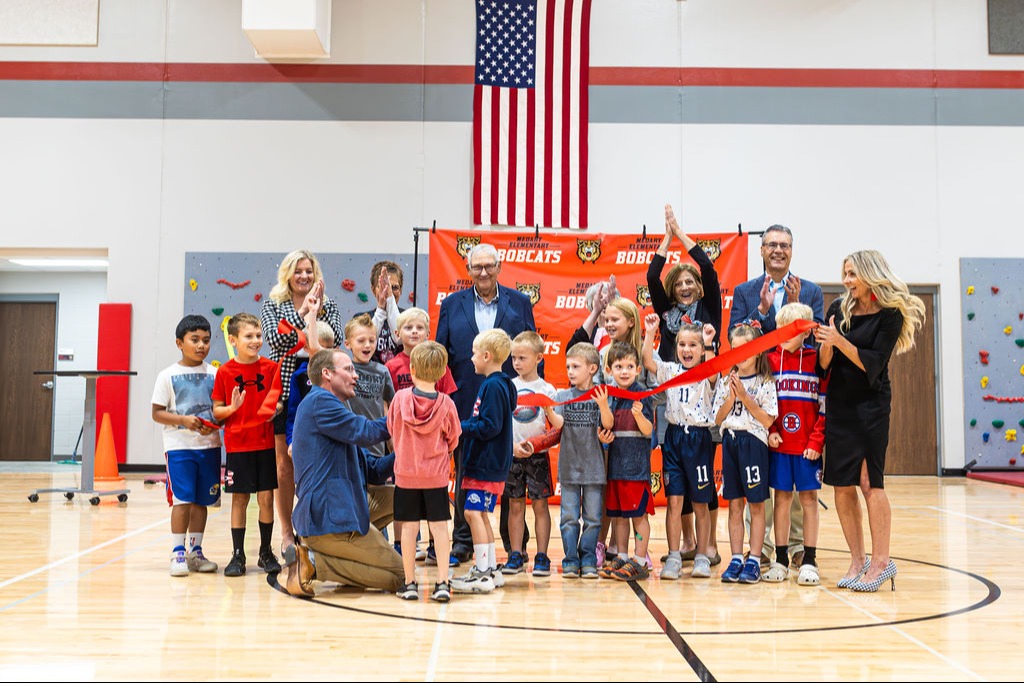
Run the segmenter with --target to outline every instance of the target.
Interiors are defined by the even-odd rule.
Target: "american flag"
[[[477,0],[477,21],[473,127],[474,169],[474,223],[479,224],[583,228],[588,226],[587,178],[589,38],[591,0]]]

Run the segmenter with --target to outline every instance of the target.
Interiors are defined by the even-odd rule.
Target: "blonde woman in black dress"
[[[851,555],[850,566],[837,586],[863,592],[875,592],[887,580],[893,584],[897,569],[890,555],[891,509],[884,487],[883,475],[888,441],[891,398],[888,364],[892,353],[900,354],[913,348],[915,334],[923,323],[925,310],[922,301],[909,293],[907,285],[894,274],[879,251],[865,250],[847,256],[843,264],[842,280],[847,292],[831,305],[825,316],[829,323],[816,329],[815,336],[820,345],[819,363],[830,372],[826,400],[826,425],[824,482],[834,487],[836,508]],[[861,508],[857,495],[858,486],[865,500],[872,545],[870,562],[866,557]]]

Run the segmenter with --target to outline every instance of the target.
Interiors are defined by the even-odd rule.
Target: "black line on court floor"
[[[637,581],[627,583],[640,601],[647,609],[663,632],[677,649],[701,681],[707,683],[715,683],[717,680],[663,613],[651,597],[644,590]]]
[[[677,633],[681,635],[722,635],[726,636],[804,633],[851,630],[896,626],[946,618],[972,612],[994,603],[1002,594],[998,585],[986,578],[971,572],[946,565],[894,556],[893,560],[929,566],[958,573],[976,580],[986,586],[988,593],[978,602],[956,610],[918,617],[872,623],[837,626],[817,626],[802,628],[714,631],[692,631]],[[292,596],[277,581],[278,574],[267,574],[267,582],[271,587],[289,596],[326,606],[347,611],[381,617],[424,622],[512,630],[563,633],[605,634],[614,635],[656,635],[664,631],[625,631],[589,629],[570,629],[466,622],[396,614],[352,607],[314,598]],[[830,549],[818,548],[819,551],[839,553],[849,552]],[[871,595],[850,591],[845,591],[852,596]],[[737,589],[742,591],[749,587],[737,584]]]

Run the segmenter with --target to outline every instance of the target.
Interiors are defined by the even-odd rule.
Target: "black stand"
[[[112,376],[133,376],[138,374],[134,371],[94,370],[46,370],[33,372],[34,375],[50,375],[58,377],[76,376],[86,378],[86,391],[82,438],[83,442],[81,480],[79,488],[64,488],[38,489],[28,496],[30,502],[38,502],[40,493],[63,493],[67,500],[72,500],[76,494],[90,495],[89,501],[93,505],[99,505],[101,496],[109,496],[116,495],[119,502],[126,502],[130,490],[126,489],[103,491],[95,491],[94,486],[94,478],[96,435],[96,417],[95,413],[96,397],[96,380],[101,377]]]

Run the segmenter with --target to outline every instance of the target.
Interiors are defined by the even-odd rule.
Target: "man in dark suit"
[[[790,302],[800,302],[812,307],[815,321],[824,324],[823,296],[820,287],[810,280],[800,278],[789,271],[793,246],[793,235],[788,227],[776,224],[768,227],[762,235],[761,254],[764,265],[764,273],[736,287],[731,307],[730,326],[747,319],[760,321],[763,333],[776,330],[775,316],[779,308]]]
[[[500,327],[512,338],[524,331],[536,331],[531,302],[529,297],[515,289],[498,284],[501,265],[497,250],[490,244],[478,244],[471,249],[467,256],[467,270],[473,282],[472,287],[451,294],[442,301],[434,339],[448,350],[450,370],[459,389],[451,395],[461,420],[467,420],[471,415],[479,388],[484,378],[476,374],[472,361],[472,343],[477,333]],[[461,562],[471,558],[473,550],[471,533],[464,517],[464,495],[461,490],[462,468],[462,439],[455,453],[456,471],[456,498],[452,553]],[[503,495],[501,510],[504,538],[507,522],[507,503]],[[511,377],[516,377],[510,357],[504,365],[503,371]]]
[[[781,307],[790,302],[801,302],[811,307],[815,321],[824,324],[823,296],[821,288],[810,280],[799,278],[790,271],[793,246],[793,234],[787,226],[776,224],[767,228],[762,236],[761,251],[765,273],[735,287],[729,323],[730,327],[744,320],[760,321],[762,332],[766,333],[776,329],[776,314]],[[797,496],[793,496],[794,504],[791,509],[791,526],[789,542],[789,550],[793,565],[799,567],[803,556],[803,513]],[[772,533],[773,519],[772,498],[766,501],[765,513],[767,522],[764,547],[762,555],[762,565],[775,554],[774,537]],[[749,507],[746,513],[749,528]]]

